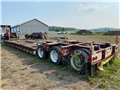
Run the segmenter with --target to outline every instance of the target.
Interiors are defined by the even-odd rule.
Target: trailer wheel
[[[79,49],[83,51],[89,56],[90,50],[82,48],[83,49]]]
[[[48,54],[45,48],[45,45],[42,45],[38,46],[37,50],[37,54],[40,59],[44,59],[48,57]]]
[[[77,71],[81,72],[79,73],[81,74],[85,74],[87,70],[88,58],[88,56],[84,51],[80,50],[77,50],[73,51],[70,55],[70,61],[71,67]],[[78,54],[79,53],[81,54]],[[77,55],[77,56],[76,57],[76,55]]]
[[[49,53],[51,62],[58,65],[61,63],[61,58],[60,51],[60,47],[56,46],[53,46],[50,50],[50,52]]]

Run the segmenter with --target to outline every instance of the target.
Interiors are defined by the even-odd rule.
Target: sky
[[[115,1],[110,2],[106,1],[107,2],[101,1],[97,2],[98,0],[96,2],[86,1],[57,1],[33,1],[1,1],[1,24],[4,25],[9,25],[14,26],[18,24],[23,23],[27,21],[31,20],[35,18],[41,21],[49,26],[54,26],[69,27],[73,27],[79,29],[89,29],[105,27],[120,28],[119,22],[120,20],[119,16],[120,14],[120,8],[119,4],[120,2],[113,2]]]

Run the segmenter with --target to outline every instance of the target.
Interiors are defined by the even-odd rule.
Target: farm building
[[[44,23],[36,19],[33,19],[31,20],[18,25],[14,26],[11,28],[11,32],[16,32],[20,35],[31,34],[34,32],[49,32],[49,28],[48,25],[47,25]]]

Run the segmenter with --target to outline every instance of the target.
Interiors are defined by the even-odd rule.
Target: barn
[[[11,27],[11,34],[13,32],[17,32],[19,36],[27,34],[32,34],[34,32],[48,32],[49,34],[49,26],[42,22],[36,19],[33,19],[31,20],[18,25]]]

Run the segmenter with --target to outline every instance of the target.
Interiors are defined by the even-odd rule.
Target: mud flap
[[[92,76],[96,73],[97,69],[97,64],[93,65],[91,65],[91,76]]]

